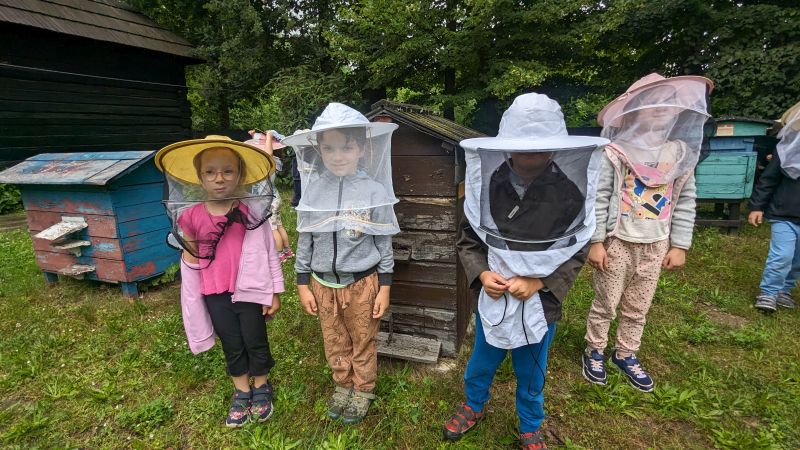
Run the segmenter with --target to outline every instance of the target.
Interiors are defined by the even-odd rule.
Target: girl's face
[[[355,174],[357,170],[359,160],[364,154],[364,149],[359,145],[355,139],[347,136],[339,130],[328,130],[319,136],[319,151],[326,169],[336,176],[343,176]]]
[[[235,153],[231,150],[226,148],[216,148],[207,150],[201,155],[200,166],[200,178],[204,189],[211,200],[219,200],[232,197],[238,186],[241,174],[239,160]]]

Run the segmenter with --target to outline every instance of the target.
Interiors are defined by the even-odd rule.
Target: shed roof
[[[767,125],[773,125],[777,122],[774,120],[750,117],[728,115],[730,116],[722,116],[715,119],[717,123],[726,122],[742,122],[755,123]]]
[[[22,185],[79,185],[104,186],[120,178],[134,170],[154,157],[155,151],[128,151],[123,152],[63,153],[50,153],[36,155],[0,173],[0,183]]]
[[[461,140],[485,136],[483,133],[464,126],[443,117],[437,112],[431,109],[415,105],[393,102],[386,100],[380,100],[372,105],[372,110],[366,116],[373,120],[376,116],[385,115],[390,117],[398,122],[403,123],[420,131],[448,142],[457,146]]]
[[[201,61],[192,54],[192,45],[184,39],[157,24],[131,7],[118,0],[0,0],[0,22],[5,22],[29,26],[65,34],[141,48]]]

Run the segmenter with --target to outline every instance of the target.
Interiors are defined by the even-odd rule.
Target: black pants
[[[251,376],[267,375],[275,363],[272,357],[267,336],[265,318],[262,314],[262,305],[248,302],[231,302],[231,293],[204,295],[204,300],[211,318],[214,330],[221,341],[226,361],[228,374],[235,377],[247,374]]]

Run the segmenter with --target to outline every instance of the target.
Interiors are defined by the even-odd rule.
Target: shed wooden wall
[[[455,246],[455,236],[458,218],[458,189],[454,182],[454,154],[442,147],[442,141],[420,132],[401,123],[392,140],[392,162],[394,191],[400,201],[395,208],[402,232],[393,238],[395,268],[392,292],[392,312],[395,332],[408,333],[434,338],[442,342],[442,355],[452,356],[463,338],[465,323],[463,305],[466,294],[458,289],[459,270]]]
[[[41,68],[56,71],[124,79],[114,80],[71,75],[55,72],[28,71],[0,65],[0,167],[39,153],[86,151],[156,150],[169,143],[188,138],[190,134],[191,114],[185,88],[155,84],[185,85],[184,70],[187,60],[167,54],[61,34],[19,25],[0,23],[0,63]]]

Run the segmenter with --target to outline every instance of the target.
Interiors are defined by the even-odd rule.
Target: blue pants
[[[771,235],[770,248],[760,286],[761,293],[774,296],[781,292],[790,292],[794,288],[800,274],[800,225],[787,221],[771,221]]]
[[[519,428],[521,433],[534,432],[538,430],[544,418],[543,396],[548,350],[556,329],[556,323],[549,325],[548,330],[541,342],[517,348],[511,350],[513,367],[517,379],[516,398],[516,407],[520,423]],[[464,375],[466,402],[474,411],[480,412],[489,398],[489,390],[497,369],[506,357],[508,350],[494,347],[486,342],[480,318],[476,312],[476,325],[474,347]]]

